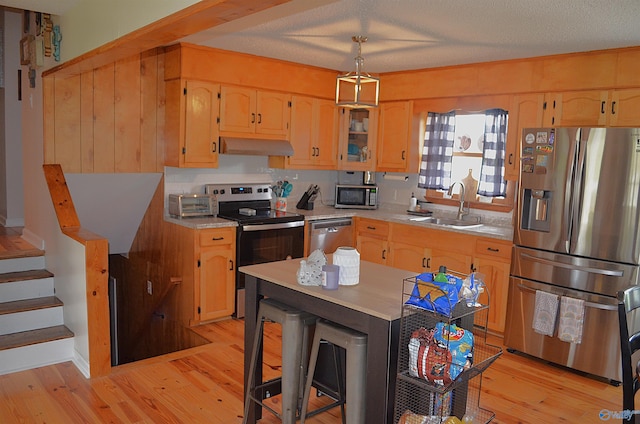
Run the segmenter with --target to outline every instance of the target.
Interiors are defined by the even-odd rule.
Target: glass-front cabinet
[[[341,108],[340,113],[341,125],[340,142],[339,168],[343,170],[364,171],[370,170],[371,171],[375,170],[376,162],[376,150],[378,118],[378,113],[377,109],[359,109]]]

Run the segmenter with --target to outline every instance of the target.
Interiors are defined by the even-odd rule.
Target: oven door
[[[295,221],[296,222],[248,225],[242,225],[238,226],[236,246],[236,260],[238,267],[256,264],[304,257],[304,221]],[[244,318],[244,291],[245,285],[244,274],[236,272],[236,287],[237,291],[236,302],[236,318]]]

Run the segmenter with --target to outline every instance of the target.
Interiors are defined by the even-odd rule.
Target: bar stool
[[[304,385],[304,377],[306,373],[308,347],[309,341],[309,328],[314,325],[317,320],[317,316],[297,310],[271,299],[264,299],[260,302],[249,372],[249,382],[246,393],[243,424],[246,422],[251,404],[258,404],[278,417],[285,424],[294,424],[301,405],[301,395]],[[264,321],[272,321],[280,324],[282,328],[282,376],[255,384],[252,379],[257,367],[263,364],[257,364],[258,350],[262,342],[264,325]],[[277,387],[278,382],[281,387],[281,401],[282,407],[281,414],[262,402],[268,396],[263,396],[264,389],[270,386]]]
[[[346,350],[346,399],[347,403],[346,424],[364,424],[365,420],[366,365],[367,361],[367,336],[354,330],[320,319],[316,324],[315,332],[310,357],[300,418],[300,423],[304,424],[307,413],[308,403],[320,346],[323,341],[342,348]],[[342,384],[338,381],[338,387]]]

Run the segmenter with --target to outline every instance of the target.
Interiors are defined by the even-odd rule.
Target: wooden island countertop
[[[398,269],[387,266],[361,260],[359,284],[348,286],[341,286],[336,290],[326,290],[319,286],[307,286],[298,284],[296,274],[299,268],[301,259],[291,260],[239,267],[239,271],[284,287],[377,317],[385,320],[392,321],[400,318],[402,306],[402,283],[404,278],[417,276],[415,272]],[[328,255],[328,263],[331,263],[331,255]]]

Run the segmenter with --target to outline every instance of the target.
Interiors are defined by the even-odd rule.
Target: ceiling
[[[342,71],[353,71],[357,45],[350,40],[353,35],[365,35],[370,39],[361,47],[365,70],[374,73],[386,72],[594,50],[640,45],[640,25],[636,22],[640,12],[640,1],[636,0],[423,0],[293,0],[287,3],[188,37],[181,41],[312,65]],[[62,15],[80,0],[0,0],[0,5]]]
[[[350,40],[353,35],[366,35],[370,39],[361,47],[365,70],[374,73],[433,67],[640,45],[640,25],[636,22],[640,12],[640,0],[598,0],[331,0],[294,0],[287,4],[192,35],[183,41],[344,71],[353,71],[357,45]]]

